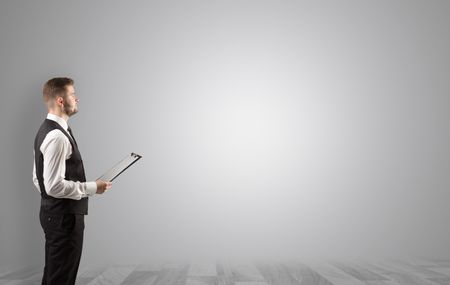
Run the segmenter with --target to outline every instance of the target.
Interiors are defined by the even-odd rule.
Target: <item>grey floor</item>
[[[358,262],[325,261],[304,262],[300,261],[279,262],[216,261],[164,262],[153,262],[148,264],[132,265],[121,265],[85,270],[80,269],[77,281],[77,285],[119,284],[136,285],[140,284],[159,285],[168,285],[172,284],[181,285],[207,285],[212,284],[235,285],[266,285],[270,284],[291,285],[297,284],[312,285],[350,285],[365,284],[372,285],[391,284],[417,285],[438,284],[450,284],[450,260],[407,259],[409,260],[357,261]],[[42,267],[30,267],[13,270],[0,269],[0,284],[11,285],[40,284],[42,273]]]

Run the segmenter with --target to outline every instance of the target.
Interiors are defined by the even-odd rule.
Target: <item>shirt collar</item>
[[[54,121],[58,123],[63,129],[67,131],[68,129],[68,125],[66,121],[62,118],[56,115],[49,113],[47,115],[47,119],[53,120]]]

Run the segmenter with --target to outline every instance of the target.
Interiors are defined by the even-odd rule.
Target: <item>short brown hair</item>
[[[63,96],[61,97],[65,98],[67,91],[66,86],[69,86],[74,84],[74,80],[70,78],[66,77],[57,77],[51,79],[46,82],[43,88],[43,93],[44,101],[46,102],[50,99],[54,99],[58,96]]]

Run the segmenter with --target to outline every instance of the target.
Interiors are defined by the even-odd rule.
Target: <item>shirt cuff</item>
[[[94,195],[95,193],[96,195],[97,187],[97,183],[94,181],[90,182],[86,182],[86,194],[90,196]]]

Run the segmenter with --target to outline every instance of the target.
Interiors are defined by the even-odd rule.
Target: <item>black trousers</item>
[[[84,225],[84,215],[80,214],[51,214],[40,210],[40,222],[45,234],[45,263],[42,281],[41,285],[74,285],[75,283],[81,257],[83,244]]]

